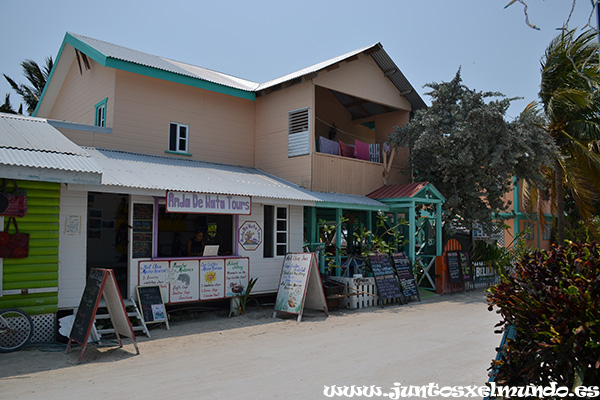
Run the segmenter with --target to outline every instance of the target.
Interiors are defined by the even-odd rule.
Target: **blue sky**
[[[258,82],[263,82],[379,41],[426,103],[431,104],[423,84],[451,80],[460,66],[464,83],[472,89],[501,92],[509,96],[526,98],[514,103],[509,112],[509,118],[515,117],[531,101],[537,100],[540,76],[540,61],[548,44],[557,34],[570,12],[571,0],[528,0],[530,20],[542,30],[534,30],[526,26],[523,8],[519,3],[504,9],[509,0],[382,0],[227,1],[182,0],[154,1],[104,0],[100,2],[61,0],[0,0],[0,34],[3,39],[1,44],[0,71],[19,82],[25,82],[19,63],[28,57],[42,65],[46,56],[56,57],[65,33],[69,31]],[[574,28],[586,25],[591,9],[590,1],[579,0],[569,26]],[[12,91],[4,78],[0,77],[0,96]],[[15,107],[21,99],[11,92],[11,101]]]

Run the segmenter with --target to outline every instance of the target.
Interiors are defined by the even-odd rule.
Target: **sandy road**
[[[496,313],[487,311],[483,291],[462,294],[438,297],[401,306],[336,311],[325,317],[322,313],[308,312],[303,321],[274,319],[271,310],[253,311],[244,316],[231,318],[206,316],[196,320],[173,323],[169,332],[161,326],[151,331],[152,338],[138,337],[139,355],[135,355],[131,339],[124,338],[125,347],[100,348],[88,346],[81,364],[76,363],[81,349],[72,349],[69,354],[28,349],[16,353],[0,354],[0,398],[9,399],[325,399],[324,385],[379,385],[386,392],[397,382],[406,385],[426,385],[433,382],[443,386],[483,385],[487,380],[487,371],[501,337],[494,333],[494,324],[500,319]]]

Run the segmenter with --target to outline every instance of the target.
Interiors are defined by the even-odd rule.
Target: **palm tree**
[[[8,113],[13,114],[17,114],[17,112],[13,109],[11,104],[10,103],[10,95],[8,94],[6,94],[4,103],[1,105],[0,106],[0,112]]]
[[[42,69],[35,61],[27,59],[21,63],[23,74],[27,79],[31,85],[19,84],[5,74],[3,74],[5,78],[9,83],[15,92],[21,96],[27,107],[27,112],[31,115],[34,111],[40,98],[53,66],[53,62],[52,57],[47,57],[45,61],[45,65]]]
[[[579,214],[586,222],[592,215],[594,198],[600,191],[600,158],[598,153],[594,151],[592,145],[600,139],[600,75],[598,57],[598,44],[596,40],[596,34],[592,29],[576,35],[574,30],[564,30],[549,44],[542,62],[542,76],[539,95],[548,121],[546,129],[558,148],[555,161],[553,195],[556,202],[557,228],[557,243],[563,245],[565,237],[565,197],[564,188],[570,191],[576,203]]]

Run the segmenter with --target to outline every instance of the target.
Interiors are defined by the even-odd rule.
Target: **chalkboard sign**
[[[452,252],[447,252],[446,256],[447,258],[447,263],[449,271],[450,279],[450,283],[461,283],[462,281],[461,267],[460,258],[459,252],[454,251]]]
[[[380,299],[402,298],[402,293],[393,267],[390,258],[382,254],[369,255],[370,264],[378,291],[378,295]]]
[[[82,359],[92,327],[94,322],[100,299],[103,295],[108,310],[115,333],[119,342],[120,347],[123,347],[120,336],[123,335],[132,338],[137,354],[139,353],[133,330],[117,285],[116,279],[112,270],[93,268],[89,274],[79,307],[69,336],[69,340],[66,351],[68,352],[73,341],[80,343],[82,346],[79,362]]]
[[[146,286],[138,286],[136,287],[139,306],[145,322],[148,323],[158,323],[165,322],[168,330],[169,328],[168,320],[160,285],[148,285]]]
[[[394,265],[396,269],[396,273],[402,289],[403,295],[408,298],[416,295],[420,302],[420,296],[418,290],[413,271],[408,258],[405,253],[394,253],[393,256]]]
[[[135,203],[133,206],[133,218],[132,241],[132,258],[150,258],[152,255],[152,248],[153,208],[153,204],[141,204]]]
[[[104,270],[96,269],[92,269],[87,279],[86,286],[80,302],[70,334],[70,339],[80,344],[86,344],[91,331],[99,302],[101,297],[105,276]]]

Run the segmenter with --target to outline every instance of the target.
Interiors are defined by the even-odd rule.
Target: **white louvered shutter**
[[[309,109],[307,108],[289,112],[288,117],[288,157],[292,157],[306,155],[310,153],[309,130]]]

